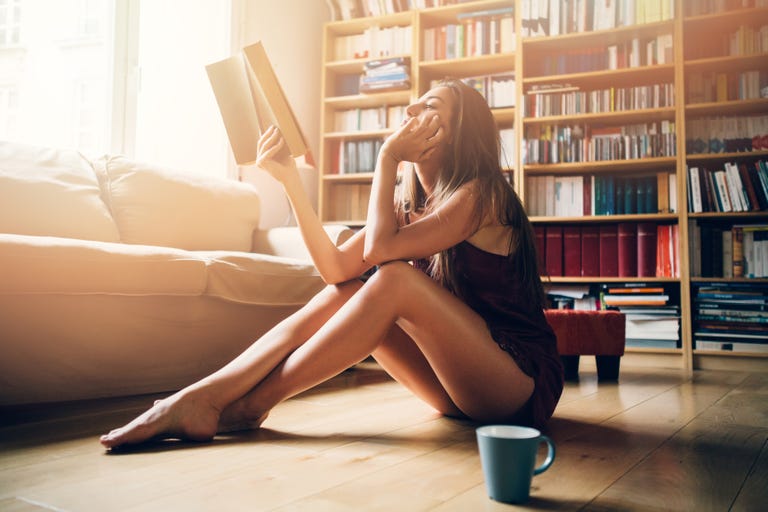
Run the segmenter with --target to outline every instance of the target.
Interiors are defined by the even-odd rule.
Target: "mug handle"
[[[548,437],[542,434],[539,439],[539,443],[543,442],[547,444],[548,449],[547,456],[543,463],[539,467],[535,468],[533,474],[534,476],[544,472],[550,467],[553,462],[555,458],[555,446],[552,440]]]

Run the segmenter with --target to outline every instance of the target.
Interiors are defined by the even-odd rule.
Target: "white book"
[[[546,216],[555,216],[555,175],[545,176],[545,195],[546,199],[545,204],[546,205],[545,212]]]
[[[689,175],[691,191],[691,200],[693,209],[693,213],[702,213],[701,185],[700,180],[700,173],[698,167],[689,167]]]
[[[745,203],[746,199],[743,195],[743,188],[741,185],[741,180],[738,174],[738,170],[735,165],[727,162],[725,164],[725,169],[729,194],[732,200],[733,211],[748,211]]]
[[[732,212],[732,206],[729,195],[726,180],[726,174],[724,170],[719,170],[714,173],[714,177],[717,188],[718,195],[721,201],[722,207],[723,212]]]

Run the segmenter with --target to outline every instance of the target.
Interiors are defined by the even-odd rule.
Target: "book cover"
[[[599,268],[601,277],[618,277],[618,229],[617,224],[599,225]]]
[[[598,226],[592,225],[586,225],[581,227],[581,277],[596,277],[600,275],[599,256],[599,230]]]
[[[562,226],[546,226],[545,230],[546,240],[545,266],[546,272],[549,276],[563,276],[563,230]]]
[[[284,137],[287,149],[293,157],[304,155],[308,149],[302,132],[277,78],[262,43],[258,42],[243,48],[242,53],[206,66],[206,71],[216,99],[235,159],[238,165],[254,164],[257,156],[257,143],[260,136],[271,124],[277,126]]]
[[[618,223],[618,273],[619,277],[636,277],[638,268],[637,263],[637,223]]]
[[[568,277],[579,277],[581,274],[581,227],[577,225],[568,225],[563,228],[564,275]]]
[[[652,223],[638,223],[637,228],[637,277],[655,277],[656,263],[657,233],[656,224]]]

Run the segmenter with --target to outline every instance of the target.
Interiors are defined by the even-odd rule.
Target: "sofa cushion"
[[[289,306],[303,305],[325,286],[317,270],[311,262],[255,253],[236,253],[217,251],[198,253],[208,261],[208,276],[206,294],[232,302],[254,305]]]
[[[89,241],[66,238],[0,234],[0,294],[95,294],[133,296],[156,295],[172,296],[176,295],[195,296],[203,294],[206,288],[206,261],[190,252],[172,248]]]
[[[118,230],[106,206],[101,198],[98,180],[88,160],[76,151],[51,149],[0,141],[0,233],[52,236],[112,242],[119,241]]]
[[[223,178],[190,174],[134,161],[121,156],[103,157],[95,163],[97,172],[101,174],[108,204],[119,230],[121,240],[125,243],[166,246],[194,250],[250,251],[253,231],[258,226],[260,202],[257,190],[251,185]]]

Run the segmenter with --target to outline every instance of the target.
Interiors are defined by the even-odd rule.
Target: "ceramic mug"
[[[508,503],[525,503],[529,498],[530,488],[532,477],[546,471],[555,459],[555,446],[551,439],[533,428],[508,425],[489,425],[476,428],[476,433],[484,478],[489,497],[497,501]],[[548,447],[547,457],[541,465],[535,466],[538,448],[541,443],[546,443]]]

